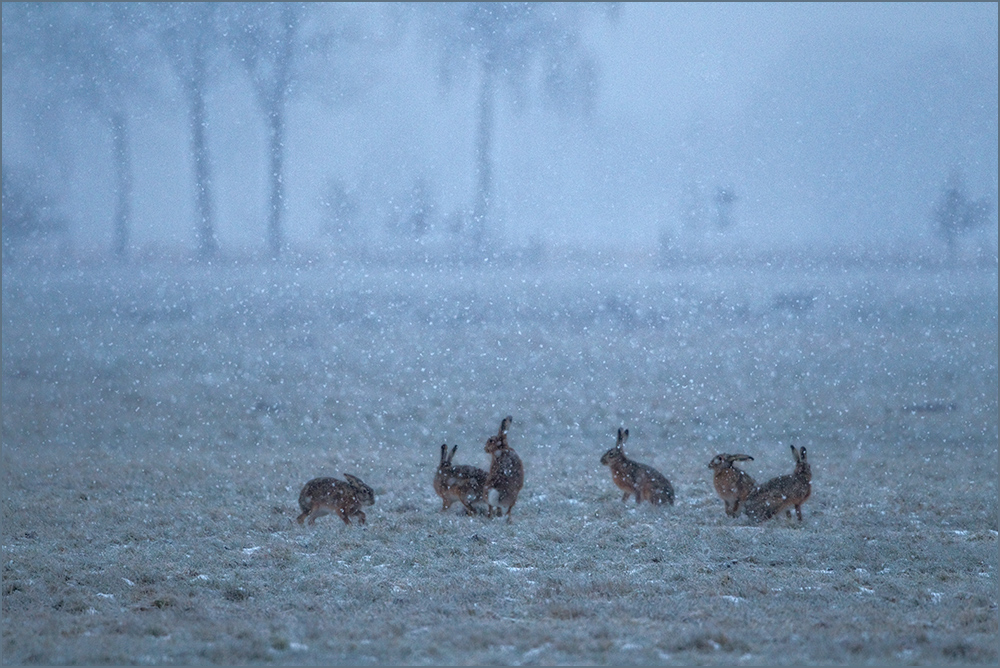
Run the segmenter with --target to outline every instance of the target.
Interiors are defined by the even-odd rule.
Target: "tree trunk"
[[[276,101],[268,113],[270,137],[270,167],[271,189],[269,211],[268,234],[269,249],[272,259],[278,259],[283,249],[282,213],[284,204],[283,173],[284,112],[282,102]]]
[[[492,172],[491,145],[494,120],[494,73],[490,65],[485,64],[482,69],[482,78],[478,109],[479,114],[475,154],[476,182],[476,194],[472,218],[472,235],[473,251],[479,253],[483,250],[491,205],[493,181]]]
[[[198,255],[201,260],[208,260],[215,256],[218,248],[213,225],[209,156],[205,128],[207,122],[204,95],[204,87],[199,80],[191,82],[188,86],[192,132],[192,151],[194,159],[196,186],[196,201],[199,219],[198,224]]]
[[[946,262],[949,268],[955,268],[958,264],[958,241],[956,232],[947,229],[946,234],[947,258]]]
[[[279,259],[285,244],[283,225],[284,203],[283,162],[286,105],[291,78],[292,63],[294,55],[293,47],[300,20],[301,6],[290,3],[279,4],[282,36],[274,56],[275,71],[270,92],[262,94],[264,110],[268,117],[270,137],[270,162],[271,192],[269,209],[268,242],[272,259]]]
[[[121,261],[126,261],[130,238],[131,211],[130,206],[132,187],[132,179],[131,166],[128,148],[127,121],[123,111],[115,111],[110,117],[110,121],[113,138],[113,148],[117,182],[116,187],[116,203],[114,215],[113,248],[114,255]]]

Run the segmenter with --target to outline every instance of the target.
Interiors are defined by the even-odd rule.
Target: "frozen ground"
[[[245,266],[3,273],[3,646],[4,664],[120,663],[439,664],[445,663],[996,664],[998,657],[998,468],[997,275],[995,271],[833,270],[793,273],[776,270],[484,270],[353,271]],[[482,445],[506,413],[515,418],[508,438],[526,464],[526,483],[510,524],[442,512],[430,483],[442,442],[460,444],[455,462],[488,465]],[[718,451],[753,454],[746,468],[760,481],[793,469],[789,443],[807,446],[815,477],[803,524],[781,518],[759,527],[725,517],[706,464]],[[299,487],[312,476],[360,475],[378,494],[363,529],[326,516],[310,528],[293,524]],[[675,507],[625,506],[599,460],[620,425],[630,428],[629,455],[666,473],[678,493]]]

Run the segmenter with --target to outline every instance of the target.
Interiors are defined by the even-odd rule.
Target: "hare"
[[[752,521],[759,522],[772,518],[784,510],[789,518],[791,517],[791,507],[794,506],[798,520],[802,521],[801,505],[811,496],[811,468],[807,460],[806,449],[802,446],[798,451],[793,444],[791,448],[796,464],[792,474],[775,477],[752,491],[745,501],[744,511]]]
[[[350,517],[357,516],[361,525],[365,524],[366,516],[361,507],[374,505],[374,490],[356,477],[345,473],[346,482],[332,477],[315,478],[306,483],[299,496],[299,502],[302,512],[296,519],[300,525],[306,518],[311,526],[318,517],[335,512],[341,517],[345,524],[351,524]]]
[[[629,435],[628,430],[619,428],[616,446],[605,453],[600,460],[602,464],[610,467],[613,481],[624,493],[622,500],[626,501],[634,493],[637,505],[644,499],[654,505],[665,503],[674,504],[674,491],[668,479],[655,469],[647,465],[628,459],[624,453],[623,446]]]
[[[486,471],[470,465],[453,465],[451,461],[457,450],[457,445],[453,446],[449,455],[447,444],[441,444],[441,459],[433,480],[434,491],[442,498],[442,511],[446,511],[456,500],[461,502],[469,515],[476,514],[478,508],[485,506],[483,494],[484,488],[488,475]]]
[[[743,454],[727,454],[723,453],[715,456],[707,466],[714,471],[713,478],[714,487],[720,498],[724,501],[726,514],[731,517],[735,517],[739,515],[741,503],[745,502],[748,496],[756,486],[754,479],[744,471],[732,465],[737,461],[752,461],[753,457]]]
[[[502,516],[506,507],[507,522],[511,521],[511,512],[524,482],[524,468],[519,456],[507,443],[507,431],[512,421],[512,416],[507,416],[502,420],[497,434],[486,441],[484,450],[491,455],[491,464],[483,490],[487,501],[487,517]]]

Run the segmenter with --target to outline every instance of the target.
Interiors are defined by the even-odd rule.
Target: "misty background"
[[[472,257],[495,256],[499,247],[539,254],[559,248],[601,248],[632,258],[676,259],[709,248],[761,251],[803,248],[899,248],[901,253],[956,251],[962,243],[977,261],[996,264],[998,155],[997,4],[993,3],[871,4],[653,4],[560,5],[480,4],[151,4],[3,3],[3,223],[5,264],[16,249],[65,258],[237,257],[300,254],[309,257],[355,256],[381,248],[465,249]]]
[[[3,557],[0,652],[8,664],[566,665],[998,664],[997,4],[3,3],[3,238],[0,469]],[[443,511],[432,484],[442,443],[457,446],[456,463],[488,467],[484,444],[505,415],[527,475],[510,523]],[[807,448],[814,476],[803,519],[727,517],[707,465],[721,451],[749,454],[743,469],[761,483],[792,470],[789,444]],[[363,529],[331,517],[301,528],[297,498],[306,480],[348,473],[364,480],[377,494]],[[628,427],[628,455],[666,475],[677,493],[672,507],[625,503],[600,457]]]

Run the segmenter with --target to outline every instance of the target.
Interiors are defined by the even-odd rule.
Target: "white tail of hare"
[[[466,509],[467,514],[475,514],[477,509],[485,506],[484,489],[488,475],[486,471],[470,465],[453,465],[451,461],[457,450],[457,445],[452,448],[449,455],[447,444],[441,444],[441,459],[433,480],[434,491],[442,498],[442,511],[446,511],[455,501],[460,501]]]
[[[354,476],[345,473],[346,482],[332,477],[317,478],[307,482],[300,493],[299,502],[302,512],[296,519],[301,525],[306,518],[311,526],[317,518],[327,514],[337,513],[346,524],[351,524],[350,517],[358,517],[361,525],[365,524],[366,518],[361,506],[370,506],[374,504],[375,497],[373,489]]]
[[[626,501],[634,494],[638,505],[643,499],[654,505],[665,503],[674,504],[674,491],[668,479],[653,467],[628,459],[624,453],[623,446],[629,435],[628,430],[619,428],[616,446],[605,453],[601,458],[601,463],[610,467],[613,481],[624,493],[622,500]]]
[[[725,511],[728,516],[735,517],[739,515],[741,503],[745,502],[748,496],[756,486],[754,479],[744,471],[732,465],[737,461],[752,461],[753,457],[743,454],[729,454],[723,453],[715,456],[707,466],[714,471],[713,481],[716,492],[725,504]]]
[[[487,479],[484,485],[484,494],[488,503],[487,517],[502,516],[506,508],[507,521],[511,520],[510,513],[516,501],[524,481],[524,468],[519,456],[507,443],[507,431],[512,421],[512,416],[507,416],[502,420],[498,433],[487,440],[484,450],[491,455],[491,463]]]
[[[793,473],[773,478],[751,492],[745,503],[745,513],[752,521],[759,522],[772,518],[784,510],[789,518],[791,517],[791,508],[794,507],[798,520],[802,520],[801,506],[811,495],[811,468],[808,462],[805,446],[797,450],[793,444],[791,450],[796,462]]]

